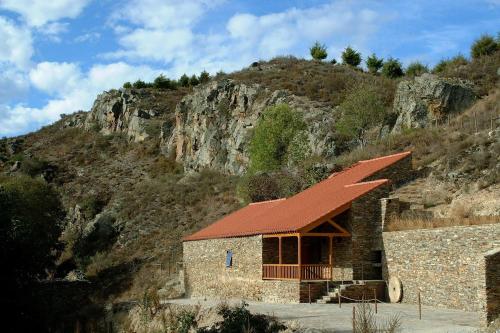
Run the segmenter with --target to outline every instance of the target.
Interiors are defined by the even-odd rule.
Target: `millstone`
[[[388,287],[389,298],[392,304],[393,303],[397,303],[401,301],[403,292],[402,282],[399,278],[395,276],[391,276],[389,280]]]

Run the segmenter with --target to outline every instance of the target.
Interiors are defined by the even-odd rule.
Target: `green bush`
[[[472,44],[471,49],[471,54],[472,58],[478,58],[482,56],[493,54],[495,52],[499,49],[499,46],[497,42],[492,36],[485,34],[479,38]]]
[[[20,286],[27,284],[36,279],[45,277],[46,269],[52,267],[58,250],[60,250],[60,244],[58,240],[61,233],[61,226],[65,213],[57,193],[53,188],[41,180],[24,176],[18,177],[0,178],[0,257],[2,264],[2,280]]]
[[[242,332],[265,333],[277,333],[286,329],[286,326],[274,318],[261,314],[253,314],[247,309],[248,305],[243,301],[240,306],[231,307],[226,304],[219,305],[218,313],[223,319],[212,326],[208,328],[200,328],[196,331],[199,333],[229,333]]]
[[[295,146],[304,143],[293,139],[305,130],[306,126],[300,114],[292,110],[288,105],[282,104],[271,107],[264,111],[255,128],[250,144],[250,172],[278,170],[289,162],[290,153],[292,150],[295,157],[301,155],[300,148]]]
[[[428,67],[417,61],[409,64],[405,72],[407,76],[412,77],[419,76],[425,73],[428,73],[429,71]]]
[[[179,84],[183,87],[188,87],[189,85],[189,77],[185,74],[183,74],[179,79]]]
[[[343,135],[350,139],[356,139],[362,147],[366,145],[366,131],[372,127],[382,123],[387,113],[381,97],[370,87],[365,85],[353,90],[346,98],[340,106],[342,112],[341,116],[336,125],[336,128],[339,134]]]
[[[310,49],[310,53],[314,60],[322,60],[326,58],[327,56],[327,52],[326,47],[324,44],[320,44],[317,40]]]
[[[130,82],[126,82],[123,84],[123,88],[128,89],[132,88],[132,84]]]
[[[391,57],[384,64],[382,68],[382,74],[387,77],[390,78],[397,78],[403,76],[404,74],[400,61]]]
[[[433,69],[432,72],[437,74],[451,71],[460,67],[460,66],[464,66],[468,64],[468,60],[462,55],[460,54],[450,59],[444,59],[438,62]]]
[[[211,78],[209,73],[205,70],[201,72],[199,78],[200,83],[203,83],[201,84],[208,82],[210,79]]]
[[[361,59],[361,54],[353,49],[349,46],[343,51],[342,56],[343,63],[351,66],[356,67],[361,63],[362,57]]]
[[[175,81],[173,81],[169,79],[162,74],[160,74],[153,82],[153,86],[154,88],[163,89],[175,89],[176,87]]]
[[[374,53],[366,59],[366,64],[368,69],[370,73],[375,74],[382,68],[383,64],[383,58],[378,58]]]
[[[151,86],[151,85],[139,79],[133,83],[133,88],[139,89],[143,88],[147,88]]]
[[[189,80],[189,85],[193,86],[197,86],[200,82],[196,75],[193,74]]]

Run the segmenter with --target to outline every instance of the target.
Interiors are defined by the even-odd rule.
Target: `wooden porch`
[[[295,233],[277,234],[270,234],[264,235],[263,250],[262,280],[287,280],[310,281],[321,281],[332,280],[333,274],[333,237],[349,237],[352,235],[345,229],[331,219],[329,219],[311,225],[306,228]]]

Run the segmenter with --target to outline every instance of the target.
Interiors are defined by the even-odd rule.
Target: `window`
[[[227,250],[226,253],[226,267],[232,267],[232,260],[233,254],[231,250]]]

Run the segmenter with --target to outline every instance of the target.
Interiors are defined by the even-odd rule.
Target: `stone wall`
[[[416,303],[419,289],[421,290],[422,304],[439,307],[460,309],[468,311],[485,311],[487,299],[491,299],[493,288],[487,289],[487,285],[498,284],[498,256],[493,256],[485,261],[485,253],[500,246],[500,224],[473,226],[460,226],[436,229],[424,229],[383,233],[384,256],[383,265],[384,279],[388,280],[389,276],[396,276],[401,279],[403,286],[403,303]],[[490,307],[498,309],[498,305],[491,303]]]
[[[263,240],[262,236],[215,239],[183,242],[183,253],[186,295],[193,298],[224,299],[242,299],[281,303],[298,303],[300,299],[300,285],[298,281],[282,281],[262,280],[262,260],[263,252],[262,248]],[[226,253],[229,249],[233,252],[233,262],[232,267],[226,267]]]
[[[483,312],[483,323],[489,323],[494,320],[500,316],[500,248],[496,248],[486,253],[484,258],[485,262],[486,280],[486,311]]]
[[[352,250],[352,269],[353,279],[358,280],[373,280],[382,279],[380,263],[377,259],[376,252],[382,251],[382,243],[381,234],[382,234],[380,198],[388,196],[389,187],[384,185],[354,201],[351,206]]]

